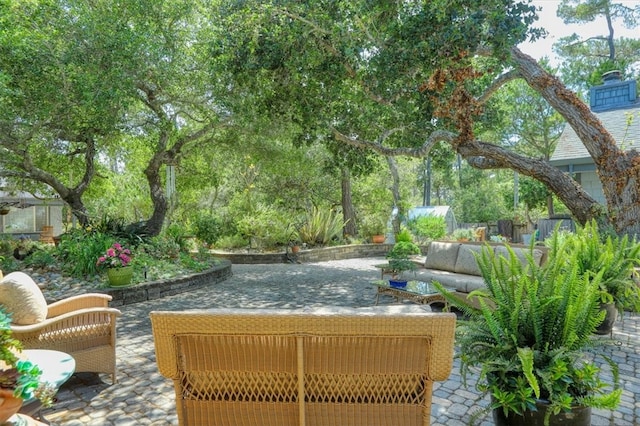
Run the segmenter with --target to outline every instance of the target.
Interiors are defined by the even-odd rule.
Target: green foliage
[[[631,241],[627,235],[621,237],[610,234],[604,235],[599,230],[597,223],[593,220],[589,222],[583,227],[578,228],[575,234],[564,234],[567,241],[566,249],[575,252],[576,262],[579,273],[589,277],[600,276],[600,288],[607,296],[602,300],[612,299],[618,310],[628,309],[636,312],[640,311],[640,288],[632,278],[635,274],[634,268],[640,264],[640,243]]]
[[[235,235],[224,236],[217,240],[216,247],[222,249],[233,249],[244,248],[249,245],[249,240],[241,235],[239,234],[233,234]]]
[[[87,232],[81,229],[75,229],[62,235],[57,248],[58,258],[62,263],[63,269],[71,275],[75,277],[82,277],[96,274],[98,271],[96,264],[98,259],[116,240],[114,236],[97,231]]]
[[[396,242],[400,243],[401,242],[406,243],[410,243],[414,240],[410,232],[407,228],[404,228],[400,230],[400,231],[396,236]]]
[[[219,217],[209,214],[200,214],[195,220],[193,226],[195,235],[199,240],[211,245],[215,243],[222,235],[222,222]]]
[[[410,258],[411,255],[417,255],[421,254],[421,250],[416,244],[411,241],[411,236],[407,230],[402,230],[396,237],[397,241],[392,248],[386,255],[389,264],[389,268],[393,273],[395,275],[404,271],[412,270],[416,270],[416,265]]]
[[[303,223],[298,230],[298,234],[302,242],[311,245],[316,245],[318,244],[325,245],[334,240],[339,238],[342,234],[344,224],[341,219],[339,214],[330,209],[322,209],[315,207],[306,215]]]
[[[453,240],[464,240],[473,241],[475,238],[475,233],[473,229],[469,228],[457,228],[459,229],[455,229],[451,236]]]
[[[569,409],[575,404],[601,408],[615,408],[619,402],[621,393],[616,366],[609,363],[613,377],[613,387],[606,385],[600,378],[600,367],[594,364],[590,350],[597,343],[591,336],[604,317],[604,312],[600,310],[600,292],[601,272],[592,277],[580,274],[577,264],[579,254],[567,248],[568,241],[562,241],[554,235],[547,261],[543,266],[538,266],[528,251],[524,265],[510,247],[508,257],[499,256],[488,246],[484,247],[478,262],[487,288],[472,292],[467,300],[448,293],[437,283],[446,299],[466,313],[468,319],[459,322],[456,332],[462,374],[464,381],[471,369],[481,368],[477,389],[491,394],[495,398],[492,407],[519,414],[533,406],[536,398],[550,401],[550,414]]]
[[[447,227],[445,218],[441,216],[430,216],[419,216],[412,219],[407,222],[407,226],[411,232],[419,238],[424,239],[435,240],[443,238],[446,234]]]
[[[29,267],[46,269],[57,262],[55,255],[56,251],[55,248],[47,245],[43,245],[37,249],[29,256],[24,259],[24,264]]]
[[[55,388],[39,380],[43,372],[40,368],[29,361],[21,360],[17,357],[17,353],[22,349],[22,343],[13,337],[11,329],[11,317],[0,306],[0,360],[6,364],[0,372],[0,387],[6,389],[13,389],[13,395],[26,401],[34,397],[39,399],[45,407],[51,406],[53,402],[53,397],[56,392]]]
[[[176,223],[174,223],[167,227],[164,233],[165,238],[169,239],[175,242],[179,247],[180,251],[187,252],[191,251],[196,249],[195,242],[192,238],[192,236],[188,234],[186,227]]]
[[[291,216],[279,210],[265,206],[261,206],[252,213],[244,217],[237,222],[237,227],[240,234],[244,237],[252,240],[261,247],[272,247],[288,244],[290,236],[289,233],[289,226],[291,222]]]

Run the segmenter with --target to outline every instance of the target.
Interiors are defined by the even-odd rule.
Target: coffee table
[[[396,300],[405,299],[420,304],[430,304],[436,302],[441,302],[446,304],[446,300],[433,284],[421,281],[410,280],[405,288],[399,288],[390,286],[389,281],[385,280],[376,280],[371,283],[377,287],[375,306],[379,301],[379,296],[382,294],[390,295],[396,298]],[[445,290],[449,292],[455,292],[454,288],[445,287]]]
[[[29,349],[22,352],[30,362],[38,366],[42,372],[40,380],[50,384],[58,388],[71,377],[75,370],[75,359],[70,355],[60,351],[40,349]],[[20,413],[35,417],[45,424],[50,424],[42,415],[42,403],[37,399],[33,398],[24,402],[22,407]]]

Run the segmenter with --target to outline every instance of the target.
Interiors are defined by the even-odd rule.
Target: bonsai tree
[[[411,235],[408,230],[404,229],[396,236],[396,242],[392,248],[387,254],[387,259],[389,259],[389,268],[395,278],[404,271],[412,270],[416,269],[416,265],[410,258],[411,255],[417,255],[421,254],[420,247],[413,243]]]
[[[477,389],[491,395],[493,414],[497,424],[524,424],[525,419],[540,415],[544,417],[545,424],[558,422],[558,417],[570,412],[587,418],[584,423],[590,425],[590,407],[614,409],[620,401],[621,391],[618,387],[618,370],[615,364],[608,362],[613,383],[607,386],[601,378],[599,365],[595,363],[592,350],[597,342],[591,337],[595,329],[602,321],[605,313],[599,308],[602,273],[597,273],[592,276],[581,274],[577,265],[578,253],[567,249],[568,240],[559,239],[556,232],[552,237],[547,263],[538,267],[530,251],[523,262],[508,245],[508,258],[495,254],[489,246],[484,247],[478,261],[487,289],[472,291],[467,299],[461,299],[445,291],[439,283],[435,284],[446,299],[465,313],[467,318],[459,321],[456,332],[462,376],[465,381],[469,371],[478,367],[480,371]]]

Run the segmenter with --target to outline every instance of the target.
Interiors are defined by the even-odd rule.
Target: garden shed
[[[445,220],[447,228],[447,234],[451,234],[457,227],[457,223],[452,208],[449,206],[422,206],[418,207],[415,207],[409,210],[408,215],[408,219],[410,220],[417,217],[424,216],[430,216],[443,217]]]

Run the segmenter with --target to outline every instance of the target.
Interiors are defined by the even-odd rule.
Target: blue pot
[[[408,280],[398,280],[390,279],[389,281],[390,287],[399,288],[405,288],[407,285]]]

